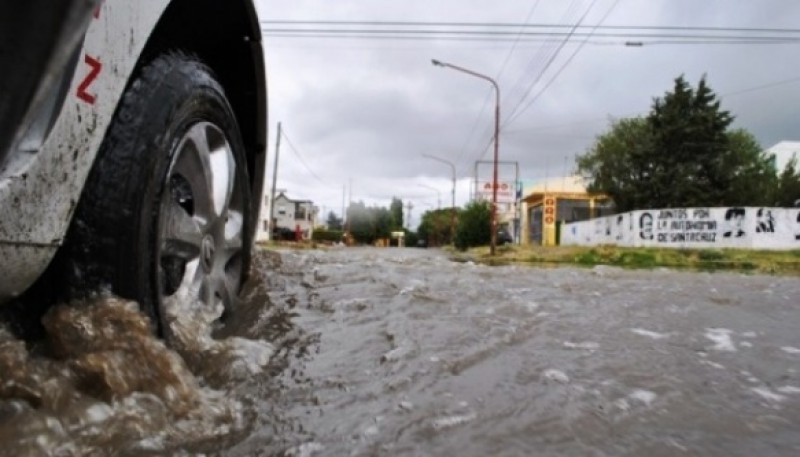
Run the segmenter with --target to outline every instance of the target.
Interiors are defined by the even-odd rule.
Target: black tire
[[[236,120],[222,88],[208,68],[196,59],[180,53],[170,53],[160,56],[144,67],[123,96],[96,159],[81,198],[67,238],[67,254],[72,296],[105,287],[118,296],[138,301],[161,334],[166,334],[164,322],[166,301],[183,287],[201,304],[216,306],[219,298],[228,313],[235,302],[250,258],[251,199],[245,151]],[[206,194],[197,189],[204,183],[209,187]],[[226,196],[219,200],[219,188],[225,188]],[[238,230],[239,240],[228,237]]]

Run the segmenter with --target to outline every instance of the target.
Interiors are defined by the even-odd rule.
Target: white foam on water
[[[406,401],[401,401],[398,405],[400,409],[404,410],[405,411],[409,411],[413,410],[414,406],[412,402]]]
[[[393,362],[399,360],[411,351],[405,345],[401,345],[383,354],[380,358],[381,363],[389,362]]]
[[[136,450],[143,451],[151,452],[162,451],[165,449],[165,440],[163,434],[158,436],[154,436],[143,439],[136,442],[134,447]]]
[[[543,372],[543,377],[548,380],[557,382],[562,384],[566,384],[570,382],[570,377],[562,371],[555,369],[548,369]]]
[[[538,303],[534,302],[528,302],[523,304],[523,306],[525,310],[531,313],[532,313],[538,310],[540,306]]]
[[[731,330],[723,328],[706,328],[705,337],[716,344],[711,349],[719,351],[736,352],[736,348],[730,336],[732,332]]]
[[[435,430],[440,430],[449,428],[464,424],[472,421],[477,418],[477,413],[471,412],[463,415],[455,415],[442,417],[438,418],[433,421],[432,425]]]
[[[717,369],[724,370],[727,368],[725,366],[715,362],[707,360],[701,360],[700,363],[704,365],[710,366]]]
[[[677,441],[673,438],[669,437],[671,438],[667,438],[665,442],[669,445],[674,447],[683,452],[687,452],[690,450],[685,446],[684,446]]]
[[[657,394],[651,391],[642,389],[635,389],[628,397],[634,400],[640,401],[649,407],[653,401],[657,398]]]
[[[268,364],[275,351],[274,346],[263,340],[252,340],[238,337],[234,337],[219,342],[220,346],[224,346],[234,358],[231,369],[234,372],[240,375],[245,374],[250,375],[254,375],[262,372],[264,367]]]
[[[110,406],[104,403],[98,403],[89,407],[85,412],[85,418],[88,423],[98,423],[106,420],[113,415],[114,411]]]
[[[595,350],[599,348],[599,344],[595,342],[588,341],[584,342],[576,342],[566,341],[562,343],[564,347],[571,349]]]
[[[630,331],[636,334],[657,340],[667,338],[670,336],[668,334],[660,333],[644,329],[638,328],[631,328]]]
[[[800,354],[800,349],[799,349],[795,347],[788,346],[784,346],[780,348],[783,351],[789,354]]]
[[[742,333],[741,332],[741,336],[745,338],[755,338],[758,336],[756,331],[747,331]]]
[[[373,424],[365,428],[363,432],[362,431],[362,436],[367,437],[371,436],[375,436],[379,434],[379,429],[377,425]]]
[[[739,343],[739,346],[748,348],[752,348],[753,346],[753,344],[751,342],[747,341],[743,341]]]
[[[754,387],[750,389],[762,398],[771,402],[782,402],[787,398],[783,395],[777,394],[773,392],[769,389],[765,387]]]
[[[620,398],[614,402],[614,405],[619,409],[624,412],[626,412],[630,410],[630,406],[629,402],[625,399],[624,398]]]
[[[324,450],[325,448],[322,444],[315,442],[308,442],[295,447],[291,448],[287,450],[285,455],[288,457],[310,457],[315,454]]]
[[[787,385],[788,386],[783,386],[776,389],[779,392],[785,394],[800,394],[800,387],[793,386]]]

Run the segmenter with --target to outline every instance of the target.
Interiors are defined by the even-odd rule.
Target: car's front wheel
[[[222,88],[209,69],[196,59],[179,53],[161,55],[144,68],[126,92],[104,140],[81,198],[67,241],[73,290],[87,290],[106,286],[120,296],[137,300],[161,331],[165,331],[166,306],[176,297],[210,309],[223,308],[230,311],[234,304],[248,264],[252,242],[247,229],[251,224],[249,181],[246,156],[235,117]]]

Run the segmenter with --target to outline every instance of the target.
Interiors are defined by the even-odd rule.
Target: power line
[[[591,36],[591,33],[598,29],[618,4],[620,0],[615,0],[600,20],[592,29],[589,35],[588,35],[565,61],[561,66],[536,95],[535,95],[528,101],[524,107],[515,114],[506,119],[503,125],[507,125],[511,123],[529,108],[552,84],[580,51],[587,42]]]
[[[777,35],[742,35],[728,34],[722,35],[695,33],[647,33],[637,32],[597,33],[576,31],[572,32],[553,31],[533,32],[484,31],[455,31],[449,30],[355,29],[342,30],[330,29],[278,29],[262,28],[263,33],[272,37],[291,38],[346,38],[369,39],[424,39],[478,41],[544,41],[548,38],[578,38],[595,37],[603,39],[633,39],[644,40],[649,39],[665,41],[670,39],[673,44],[688,43],[735,43],[740,42],[770,44],[778,44],[795,43],[800,41],[800,35],[783,36]]]
[[[461,161],[468,146],[471,142],[474,135],[477,131],[478,124],[484,113],[491,97],[491,92],[487,92],[483,104],[479,113],[476,117],[472,127],[469,131],[470,132],[461,148],[458,156],[455,161],[457,164],[461,165]],[[499,80],[511,58],[519,43],[522,34],[518,34],[507,54],[505,59],[499,71],[495,76],[495,80]],[[540,3],[540,0],[536,0],[526,17],[524,23],[528,23]],[[519,31],[523,31],[521,27]]]
[[[574,33],[592,9],[597,0],[593,0],[587,9],[570,30],[556,49],[549,57],[541,70],[533,81],[529,85],[524,94],[520,99],[506,118],[507,119],[513,118],[519,108],[532,91],[535,86],[541,79],[547,70],[554,61],[557,56],[569,40],[573,37]]]
[[[297,157],[306,170],[319,182],[327,187],[334,187],[318,176],[309,166],[303,157],[290,139],[287,135],[285,129],[282,129],[281,133],[283,138]]]
[[[518,23],[491,22],[487,23],[473,22],[445,22],[423,21],[335,21],[313,20],[298,21],[292,20],[262,20],[259,24],[290,25],[316,25],[339,26],[406,26],[429,27],[446,27],[463,28],[468,27],[491,28],[535,28],[572,29],[575,24]],[[800,28],[772,28],[697,26],[630,25],[600,25],[598,29],[619,30],[661,30],[684,31],[729,32],[760,33],[784,33],[793,34],[800,33]],[[587,25],[577,28],[595,28]]]
[[[544,41],[539,47],[538,51],[533,55],[525,66],[526,71],[522,72],[520,76],[504,96],[504,99],[510,99],[518,96],[516,95],[521,89],[523,93],[518,104],[526,97],[532,86],[528,86],[528,89],[523,89],[525,82],[525,75],[533,71],[538,67],[546,66],[546,62],[556,54],[560,48],[546,47]],[[578,12],[580,2],[577,0],[572,0],[566,9],[561,19],[563,21],[569,21],[573,14]],[[476,161],[482,160],[488,152],[493,140],[494,132],[484,134],[489,137],[487,145],[483,150],[479,150],[475,160]],[[539,78],[546,69],[546,67],[539,71]],[[573,26],[580,24],[580,18]],[[590,9],[596,0],[593,0],[589,8]]]
[[[658,44],[734,43],[739,42],[773,44],[793,43],[800,40],[800,29],[783,28],[675,26],[637,25],[600,25],[596,27],[579,24],[536,24],[522,23],[478,23],[394,21],[283,21],[261,21],[263,32],[271,36],[286,38],[332,38],[409,39],[486,40],[492,41],[503,40],[518,43],[525,40],[539,40],[555,37],[585,37],[595,35],[601,38],[627,38],[660,40]]]

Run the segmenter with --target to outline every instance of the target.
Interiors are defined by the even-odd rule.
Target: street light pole
[[[428,154],[423,153],[422,156],[430,159],[435,160],[450,166],[452,174],[451,209],[451,242],[454,242],[455,234],[456,207],[455,202],[456,178],[455,165],[451,162],[442,158]]]
[[[497,199],[498,177],[499,136],[500,102],[500,92],[499,87],[495,80],[487,76],[456,65],[432,59],[432,65],[450,68],[485,80],[491,83],[495,90],[495,115],[494,138],[494,155],[493,178],[492,204],[491,215],[491,234],[490,255],[494,256],[496,251],[497,221]]]

